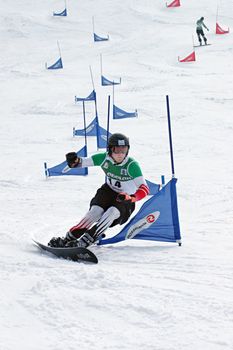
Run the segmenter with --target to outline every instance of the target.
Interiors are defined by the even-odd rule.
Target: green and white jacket
[[[109,187],[117,193],[124,192],[128,194],[134,194],[138,190],[141,185],[147,186],[146,182],[144,178],[140,167],[138,163],[132,158],[127,156],[121,164],[116,164],[112,158],[105,152],[101,153],[95,154],[90,157],[85,158],[81,158],[81,167],[100,166],[104,172],[106,176],[106,181]]]

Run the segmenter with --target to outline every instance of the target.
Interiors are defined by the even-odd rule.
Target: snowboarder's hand
[[[66,156],[66,160],[69,167],[72,168],[77,167],[80,162],[80,159],[75,152],[69,152],[71,153],[67,153]]]
[[[208,31],[209,31],[208,27],[207,30]]]
[[[119,202],[129,202],[133,203],[137,201],[136,200],[135,196],[131,195],[131,196],[126,193],[122,192],[123,193],[119,193],[117,196],[117,199],[115,199]]]

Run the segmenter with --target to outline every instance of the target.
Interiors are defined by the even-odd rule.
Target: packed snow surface
[[[214,1],[183,0],[180,7],[168,8],[163,0],[89,0],[81,1],[69,0],[67,4],[68,17],[54,17],[52,13],[64,10],[63,0],[28,0],[14,1],[6,0],[1,4],[0,107],[1,122],[0,135],[1,159],[0,186],[1,192],[0,265],[1,277],[0,300],[0,350],[104,350],[148,350],[233,350],[233,283],[232,202],[233,96],[232,91],[233,63],[232,56],[233,2],[228,0],[218,1],[218,11]],[[45,179],[43,167],[45,160],[50,167],[62,162],[67,152],[79,150],[84,144],[83,137],[72,137],[72,128],[83,128],[82,105],[75,105],[73,96],[87,97],[95,85],[100,123],[106,129],[108,96],[112,96],[112,88],[100,86],[100,58],[102,54],[102,73],[109,79],[122,79],[121,85],[115,87],[114,101],[117,106],[127,111],[138,110],[138,119],[110,120],[110,131],[128,134],[131,143],[130,154],[138,160],[147,179],[159,183],[163,174],[168,182],[171,173],[166,110],[166,94],[170,98],[173,144],[182,245],[131,240],[119,244],[92,248],[100,260],[98,265],[90,265],[57,259],[42,253],[32,244],[32,237],[45,243],[53,236],[62,235],[84,215],[96,190],[105,180],[100,168],[90,169],[87,177],[68,176]],[[196,48],[196,62],[178,63],[178,57],[183,58],[193,52],[193,39],[196,45],[195,21],[205,16],[205,23],[210,30],[206,35],[211,46]],[[59,57],[60,47],[64,68],[60,70],[45,70],[45,63],[51,66]],[[96,34],[111,37],[107,42],[93,43],[93,16]],[[229,34],[215,35],[216,13],[219,25],[230,30]],[[87,123],[94,117],[93,103],[86,105]],[[95,138],[88,138],[88,154],[96,152]],[[109,235],[117,231],[120,227],[109,230]]]

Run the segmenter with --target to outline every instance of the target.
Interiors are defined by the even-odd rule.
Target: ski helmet
[[[129,139],[129,138],[124,135],[120,133],[116,133],[111,135],[108,141],[107,150],[108,154],[111,155],[111,148],[115,146],[128,146],[128,150],[130,148]],[[128,153],[127,151],[127,153],[126,156]]]

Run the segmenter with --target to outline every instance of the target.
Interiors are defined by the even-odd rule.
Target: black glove
[[[127,193],[121,192],[123,193],[119,193],[117,196],[116,200],[119,202],[130,203],[134,203],[136,200],[134,195],[128,195]]]
[[[69,152],[71,153],[67,153],[66,156],[66,160],[69,167],[74,168],[72,167],[77,167],[80,162],[80,159],[75,152]]]

